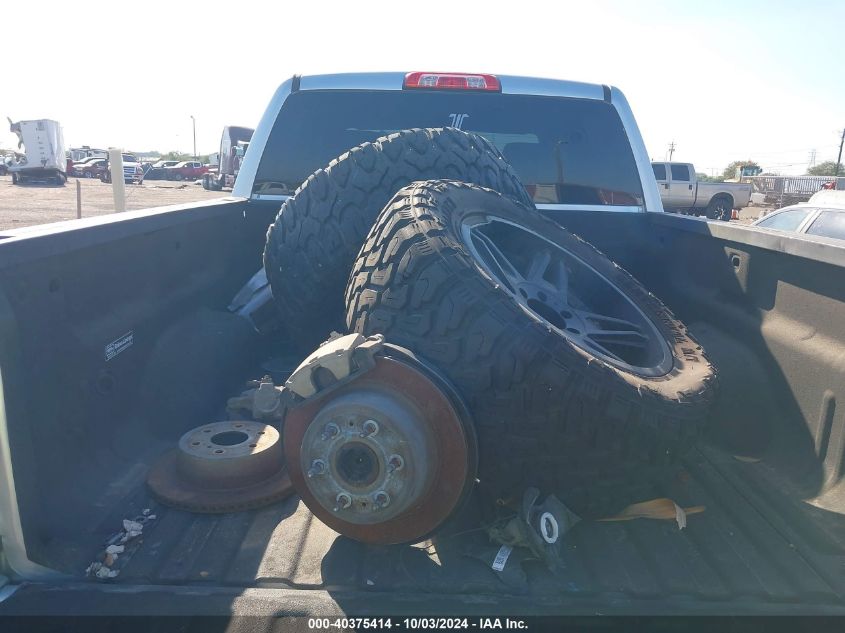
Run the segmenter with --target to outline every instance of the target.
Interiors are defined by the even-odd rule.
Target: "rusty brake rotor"
[[[151,469],[147,482],[154,495],[164,504],[195,512],[218,513],[238,511],[260,507],[281,500],[294,492],[286,468],[279,433],[274,427],[259,422],[234,420],[217,422],[192,429],[182,436],[177,448],[164,455]]]
[[[430,535],[459,507],[470,491],[476,476],[477,456],[476,438],[468,410],[451,384],[434,369],[403,348],[381,343],[377,354],[370,351],[367,369],[325,390],[317,392],[288,410],[284,422],[284,449],[292,483],[312,512],[333,530],[366,543],[390,544],[416,542]],[[310,367],[314,375],[326,367]]]

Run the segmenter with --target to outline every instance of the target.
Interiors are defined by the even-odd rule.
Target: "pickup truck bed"
[[[780,488],[783,482],[763,463],[744,463],[706,446],[686,459],[682,479],[653,489],[653,496],[670,496],[683,505],[706,505],[706,512],[688,517],[688,527],[680,532],[674,522],[580,523],[566,536],[565,567],[556,577],[537,564],[525,565],[526,575],[513,574],[502,580],[484,563],[467,552],[490,552],[481,533],[450,536],[415,546],[369,547],[339,536],[314,518],[297,497],[260,510],[222,515],[197,515],[156,505],[147,495],[139,462],[126,486],[127,496],[108,509],[99,525],[88,525],[90,547],[77,549],[66,563],[82,570],[122,518],[151,507],[157,518],[122,560],[120,576],[107,585],[88,586],[88,590],[143,586],[146,592],[167,589],[160,601],[145,602],[146,611],[169,613],[173,590],[191,587],[193,592],[226,593],[226,588],[293,589],[326,594],[336,602],[335,611],[358,614],[401,608],[409,596],[424,594],[432,599],[452,602],[455,613],[478,608],[478,595],[486,596],[481,614],[496,610],[531,613],[534,607],[570,613],[795,613],[802,612],[843,614],[842,531],[823,517],[802,511]],[[32,596],[48,589],[33,585],[22,590],[0,607],[0,614],[25,612]],[[72,591],[67,603],[50,601],[58,614],[84,606]],[[357,600],[344,604],[342,597],[360,592],[367,593],[368,609]],[[57,524],[56,543],[62,542],[67,525]],[[195,613],[208,613],[207,606],[194,605]],[[514,596],[522,597],[515,605],[508,601]],[[404,610],[414,613],[412,600]]]
[[[185,206],[132,212],[0,233],[0,570],[0,613],[40,614],[163,613],[413,614],[668,613],[844,614],[845,599],[845,247],[764,230],[663,213],[644,147],[626,102],[616,88],[502,76],[501,92],[459,94],[404,87],[404,74],[296,77],[279,87],[251,143],[231,197]],[[477,130],[504,131],[530,114],[540,126],[514,126],[535,135],[505,136],[504,155],[537,196],[538,209],[593,244],[631,272],[689,326],[719,372],[720,388],[704,439],[676,475],[638,492],[640,500],[668,496],[683,506],[705,506],[680,532],[674,522],[580,523],[565,537],[565,567],[555,577],[533,562],[519,565],[517,550],[500,578],[489,568],[497,547],[486,542],[473,505],[429,547],[367,547],[340,537],[315,520],[297,499],[249,512],[215,516],[190,514],[154,504],[143,482],[150,466],[189,429],[221,419],[228,398],[241,392],[246,382],[272,370],[278,382],[310,351],[279,334],[259,335],[247,320],[229,310],[230,301],[261,266],[267,231],[285,197],[307,174],[365,138],[357,132],[446,124],[470,113]],[[85,577],[85,571],[123,522],[149,508],[156,516],[117,561],[118,576],[105,582]],[[596,115],[594,145],[577,129],[543,127],[569,119],[553,113],[582,110]],[[570,148],[552,162],[551,146]],[[552,138],[554,144],[523,143],[534,138]],[[290,256],[312,258],[303,247]]]
[[[681,532],[674,522],[581,523],[566,537],[565,568],[556,578],[538,564],[526,566],[527,576],[502,580],[485,564],[466,552],[484,550],[485,538],[481,533],[442,538],[433,545],[437,558],[428,556],[425,546],[369,547],[341,537],[314,518],[297,497],[260,510],[226,515],[198,515],[154,505],[139,478],[128,494],[92,532],[92,537],[107,535],[123,518],[149,506],[157,516],[134,551],[127,555],[115,584],[183,586],[285,587],[335,592],[410,593],[556,596],[564,602],[590,600],[607,605],[619,599],[646,610],[658,603],[671,602],[723,613],[740,611],[751,603],[839,606],[845,586],[842,576],[843,550],[836,534],[828,533],[822,517],[806,515],[779,491],[777,477],[763,463],[743,463],[706,447],[686,460],[684,481],[670,482],[653,490],[653,496],[670,496],[683,505],[706,505],[705,513],[688,517],[688,528]],[[95,537],[87,557],[92,560],[100,545]],[[80,558],[77,567],[84,568],[87,560]]]
[[[649,214],[557,212],[556,218],[627,266],[684,318],[720,366],[723,388],[709,440],[687,459],[679,478],[642,493],[644,499],[667,495],[683,506],[704,505],[681,532],[673,522],[581,523],[566,538],[566,569],[557,577],[528,563],[525,576],[501,579],[472,554],[486,545],[481,532],[436,541],[437,562],[418,547],[367,547],[338,536],[316,520],[296,498],[261,510],[217,516],[192,514],[155,505],[143,484],[148,466],[188,428],[218,416],[225,402],[271,358],[288,366],[304,352],[281,340],[258,340],[224,306],[258,266],[264,231],[276,207],[229,199],[189,207],[146,211],[3,234],[5,253],[1,310],[6,338],[2,347],[7,414],[23,533],[30,560],[69,576],[28,584],[0,605],[0,613],[80,612],[106,592],[115,612],[256,612],[294,608],[305,614],[325,614],[327,607],[348,613],[421,612],[420,596],[437,599],[438,612],[725,613],[845,613],[845,525],[840,488],[845,422],[841,409],[825,405],[841,387],[842,320],[843,286],[835,284],[845,259],[842,249],[684,217]],[[106,583],[84,579],[84,571],[122,521],[146,508],[158,516],[121,560],[119,577]],[[102,345],[132,329],[135,344],[104,365]],[[159,253],[153,264],[134,265],[150,252]],[[42,384],[50,384],[51,398],[37,397]],[[734,453],[761,461],[739,461]]]

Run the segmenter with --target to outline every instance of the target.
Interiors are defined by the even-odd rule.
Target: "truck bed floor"
[[[716,614],[739,601],[840,605],[845,591],[845,550],[835,528],[842,523],[841,515],[819,511],[789,497],[772,479],[774,474],[764,463],[744,463],[707,447],[692,454],[678,480],[654,490],[654,497],[669,496],[683,506],[705,505],[704,513],[688,516],[688,527],[680,531],[675,521],[582,522],[565,536],[564,569],[554,576],[537,562],[509,562],[505,573],[498,575],[489,568],[497,547],[489,545],[483,532],[464,534],[417,546],[371,547],[343,538],[318,521],[297,497],[260,510],[226,515],[197,515],[153,505],[157,519],[148,526],[136,550],[126,552],[116,583],[250,587],[284,587],[338,591],[467,593],[513,595],[569,595],[574,598],[610,595],[648,601],[679,599],[709,602]],[[139,492],[138,504],[152,503]]]

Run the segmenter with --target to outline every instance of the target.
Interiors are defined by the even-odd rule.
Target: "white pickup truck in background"
[[[719,182],[714,183],[698,181],[693,164],[673,162],[653,162],[652,167],[658,186],[664,208],[668,211],[694,215],[705,215],[710,219],[730,220],[732,209],[739,209],[749,205],[752,188],[751,184]]]

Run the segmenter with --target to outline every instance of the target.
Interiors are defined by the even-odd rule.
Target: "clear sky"
[[[768,170],[803,174],[813,148],[818,162],[836,158],[839,131],[845,126],[845,1],[639,1],[401,1],[230,1],[34,2],[5,2],[0,17],[0,117],[19,119],[52,118],[62,122],[67,145],[117,146],[136,151],[192,151],[191,115],[196,116],[198,153],[215,152],[224,124],[255,125],[277,85],[293,74],[389,70],[447,70],[542,76],[617,85],[628,95],[652,158],[664,160],[669,141],[676,142],[675,160],[694,162],[701,171],[719,170],[733,159],[755,158]],[[16,138],[1,125],[0,147],[13,147]]]

